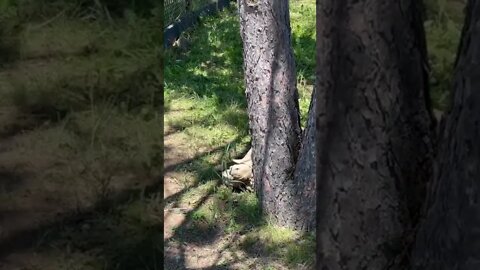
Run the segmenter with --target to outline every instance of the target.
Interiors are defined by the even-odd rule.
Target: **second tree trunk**
[[[321,258],[316,269],[391,269],[399,266],[403,260],[402,254],[407,246],[411,228],[418,216],[418,211],[423,199],[424,185],[431,175],[431,139],[432,121],[428,106],[425,45],[422,21],[416,0],[390,1],[367,0],[363,1],[318,0],[317,5],[317,82],[319,119],[318,126],[319,183],[318,192],[318,251]]]

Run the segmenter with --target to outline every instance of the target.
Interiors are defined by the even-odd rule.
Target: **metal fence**
[[[232,0],[165,0],[165,9],[164,42],[164,46],[167,48],[172,45],[177,38],[187,29],[197,22],[200,16],[210,15],[228,6]]]
[[[193,12],[209,4],[217,2],[216,0],[165,0],[164,5],[164,11],[165,27],[169,26],[180,18],[184,15],[190,12]]]

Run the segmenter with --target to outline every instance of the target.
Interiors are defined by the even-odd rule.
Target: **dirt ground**
[[[211,199],[211,194],[206,193],[187,202],[179,203],[178,199],[187,192],[198,187],[187,184],[181,180],[186,175],[177,168],[203,155],[220,150],[207,148],[199,149],[191,149],[186,147],[188,138],[184,137],[180,132],[176,132],[166,124],[165,129],[165,161],[164,194],[165,203],[164,214],[164,254],[165,258],[164,269],[174,270],[181,269],[291,269],[275,259],[259,251],[256,255],[246,251],[239,246],[245,236],[238,233],[227,233],[220,223],[217,227],[200,226],[192,221],[191,214],[201,205]],[[303,269],[299,267],[294,269]]]

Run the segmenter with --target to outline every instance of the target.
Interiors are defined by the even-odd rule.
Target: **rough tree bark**
[[[433,120],[429,108],[427,82],[425,43],[419,1],[415,0],[390,0],[386,1],[370,0],[317,0],[317,58],[318,144],[317,152],[319,156],[318,172],[317,248],[318,256],[317,269],[404,269],[405,257],[401,255],[406,249],[413,225],[418,217],[418,210],[423,200],[424,185],[432,173],[431,165]]]
[[[480,1],[469,0],[467,4],[466,17],[458,53],[454,78],[454,93],[451,111],[447,117],[436,165],[434,183],[429,190],[428,208],[425,220],[421,223],[414,248],[412,269],[431,270],[475,270],[480,269],[480,146],[478,139],[480,135]]]
[[[243,42],[244,66],[250,130],[252,135],[253,164],[254,186],[260,200],[263,211],[279,225],[304,230],[312,229],[314,224],[315,203],[314,194],[315,188],[314,159],[306,159],[313,154],[313,150],[301,144],[302,135],[300,121],[295,65],[291,40],[291,36],[288,0],[239,0],[240,26],[241,35]],[[309,137],[308,128],[303,137]],[[302,165],[296,166],[300,160]]]

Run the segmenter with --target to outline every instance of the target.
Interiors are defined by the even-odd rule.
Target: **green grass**
[[[210,148],[223,147],[221,151],[211,153],[179,168],[184,172],[189,172],[189,179],[182,180],[192,187],[178,198],[177,203],[183,205],[206,198],[204,202],[192,212],[190,217],[199,231],[205,228],[221,228],[225,236],[239,234],[255,238],[259,244],[270,248],[259,250],[263,255],[293,267],[303,263],[310,263],[313,256],[312,240],[308,248],[294,247],[293,243],[285,249],[280,247],[295,239],[306,239],[292,232],[286,239],[277,239],[278,235],[283,235],[286,231],[271,227],[262,217],[258,200],[253,192],[235,193],[223,186],[212,187],[213,180],[219,180],[219,175],[211,169],[217,164],[228,163],[240,152],[245,151],[249,142],[242,60],[242,44],[239,33],[239,22],[234,8],[221,12],[219,15],[202,19],[202,23],[183,35],[188,40],[189,48],[181,50],[174,48],[166,52],[165,71],[165,125],[183,136],[188,148],[198,149],[202,147]],[[315,30],[315,1],[298,1],[291,4],[293,40],[298,76],[302,122],[306,120],[314,78]],[[241,244],[237,247],[248,253],[250,251]]]
[[[167,113],[173,107],[183,107],[181,103],[189,103],[199,109],[188,112],[192,115],[196,115],[196,120],[186,115],[183,128],[197,124],[205,126],[212,126],[224,122],[228,115],[223,112],[227,110],[232,111],[231,105],[244,110],[246,103],[243,94],[242,54],[237,19],[233,16],[229,16],[225,12],[217,18],[205,18],[204,26],[193,29],[191,33],[186,33],[186,36],[190,36],[190,44],[194,44],[189,51],[182,53],[171,51],[166,52],[165,71],[165,100]],[[239,113],[237,117],[227,117],[234,121],[230,125],[240,133],[246,134],[247,121],[246,114]],[[181,126],[181,122],[177,121],[176,125]]]
[[[463,9],[465,5],[465,1],[461,0],[439,1],[441,0],[430,0],[426,1],[427,9],[427,20],[425,24],[427,43],[427,47],[429,54],[429,60],[431,68],[430,76],[431,96],[434,108],[444,111],[449,108],[450,94],[453,86],[452,81],[454,69],[454,64],[460,39],[464,16]]]
[[[30,256],[27,251],[18,260],[28,269],[161,269],[161,231],[163,227],[160,191],[155,188],[163,159],[163,125],[160,86],[160,66],[158,62],[162,44],[157,40],[161,30],[157,27],[158,17],[139,16],[127,11],[126,16],[112,14],[110,18],[98,9],[79,8],[79,1],[37,1],[25,0],[14,2],[2,0],[0,6],[0,136],[2,172],[14,172],[18,179],[14,187],[0,193],[1,211],[9,210],[37,226],[36,219],[47,224],[30,248],[37,256]],[[84,217],[77,221],[70,221],[72,217]],[[7,52],[11,56],[7,59],[2,58]]]
[[[312,254],[315,249],[315,240],[312,235],[302,236],[291,230],[268,224],[246,234],[245,238],[241,244],[245,249],[254,251],[256,249],[260,249],[276,256],[282,257],[292,267],[300,265],[312,265],[314,260]]]
[[[186,120],[165,120],[175,122],[174,125],[181,129],[191,125],[212,126],[220,124],[227,124],[233,127],[238,134],[246,134],[248,127],[248,119],[245,112],[246,102],[244,95],[244,84],[242,60],[242,45],[239,33],[239,26],[238,17],[230,14],[235,12],[232,8],[215,17],[204,18],[202,25],[197,27],[183,35],[189,40],[190,46],[186,52],[171,50],[167,52],[165,66],[165,101],[167,113],[172,107],[183,108],[185,103],[193,104],[199,110],[191,110],[182,115]],[[315,3],[311,1],[299,1],[291,5],[293,42],[297,66],[302,124],[305,123],[313,84],[315,45],[315,16]]]

